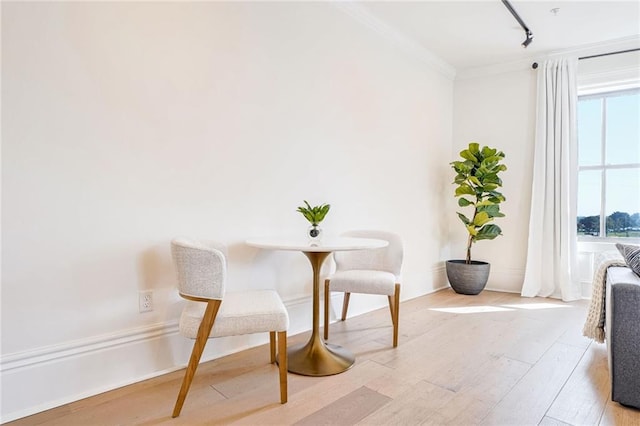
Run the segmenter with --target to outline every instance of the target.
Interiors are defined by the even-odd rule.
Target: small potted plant
[[[499,173],[508,169],[505,165],[501,163],[505,156],[503,152],[485,146],[480,149],[479,143],[471,142],[468,147],[460,152],[461,161],[455,161],[449,164],[457,174],[453,182],[456,186],[455,193],[460,207],[473,207],[473,213],[468,218],[464,213],[456,212],[468,232],[466,259],[462,260],[447,260],[446,265],[446,273],[451,286],[457,293],[474,295],[480,293],[484,288],[489,277],[490,263],[471,260],[471,247],[478,240],[491,240],[502,234],[501,228],[491,222],[496,218],[505,216],[500,211],[500,203],[505,201],[505,197],[497,190],[503,185]]]
[[[311,225],[308,229],[307,234],[312,241],[316,241],[320,239],[322,235],[322,229],[318,226],[324,219],[330,209],[330,204],[323,204],[313,207],[304,199],[305,206],[301,206],[297,208],[298,212],[302,213],[305,218],[309,221]]]

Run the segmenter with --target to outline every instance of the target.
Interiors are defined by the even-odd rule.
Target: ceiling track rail
[[[524,22],[517,12],[513,7],[508,0],[502,0],[502,2],[509,11],[521,26],[525,32],[526,37],[522,45],[525,49],[533,40],[533,34],[526,24]]]

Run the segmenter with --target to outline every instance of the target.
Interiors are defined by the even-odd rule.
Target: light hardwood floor
[[[392,327],[388,308],[332,324],[329,341],[345,346],[355,352],[357,360],[353,368],[340,375],[318,378],[289,374],[289,403],[279,404],[277,366],[269,364],[269,351],[266,345],[200,365],[180,417],[175,420],[170,417],[184,370],[169,374],[79,401],[10,423],[14,425],[157,425],[237,424],[242,425],[418,425],[640,425],[640,411],[610,401],[606,347],[581,336],[588,301],[565,303],[551,299],[530,299],[511,294],[486,291],[477,296],[461,296],[449,289],[401,303],[399,347],[392,349]],[[290,336],[289,344],[305,341],[309,334]]]

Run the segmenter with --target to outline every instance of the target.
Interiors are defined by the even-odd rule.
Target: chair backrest
[[[199,241],[182,238],[177,238],[171,241],[172,255],[177,274],[178,288],[181,295],[190,297],[221,300],[224,296],[227,271],[226,255],[227,251],[226,246],[220,243],[208,241]]]
[[[403,259],[403,245],[401,237],[395,233],[379,230],[354,230],[341,234],[346,237],[356,237],[380,239],[388,241],[388,246],[377,249],[335,252],[334,257],[337,271],[354,270],[376,270],[389,272],[400,278]]]

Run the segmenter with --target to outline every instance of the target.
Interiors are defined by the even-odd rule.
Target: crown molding
[[[361,24],[373,30],[392,44],[397,48],[410,56],[434,69],[450,80],[454,80],[456,75],[456,69],[451,65],[412,39],[372,14],[365,6],[351,1],[332,1],[332,5]]]
[[[456,75],[456,81],[502,74],[512,72],[528,70],[532,70],[531,64],[538,59],[534,55],[520,60],[478,67],[470,68],[459,71]]]

